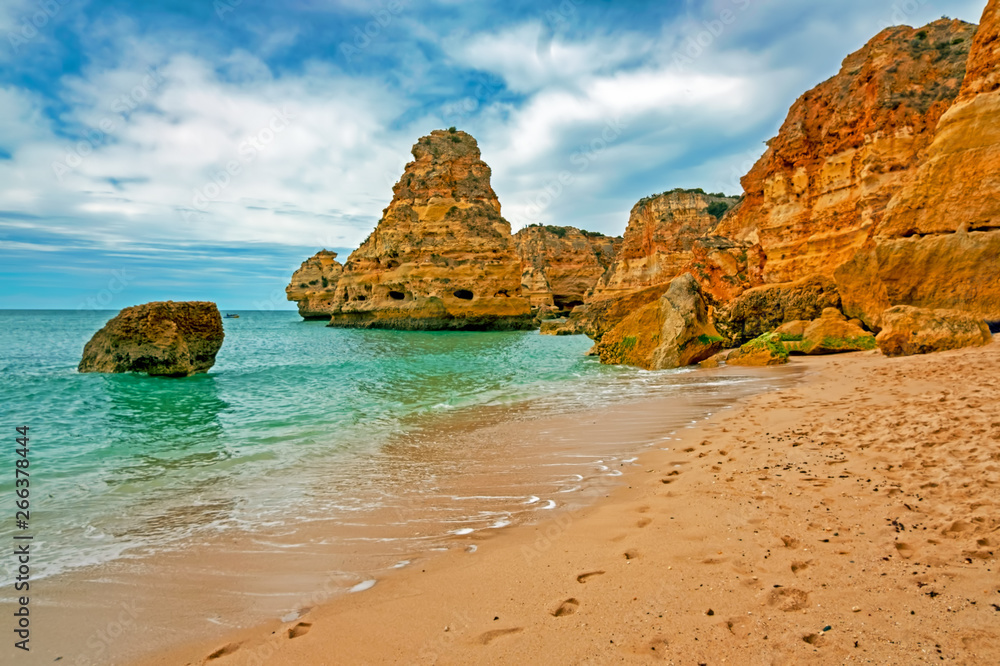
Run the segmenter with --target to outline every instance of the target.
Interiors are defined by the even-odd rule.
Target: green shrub
[[[455,134],[457,130],[455,126],[452,126],[448,128],[448,132],[454,134]]]
[[[728,203],[721,201],[716,201],[709,204],[707,211],[708,213],[717,219],[721,219],[729,209],[730,205]]]

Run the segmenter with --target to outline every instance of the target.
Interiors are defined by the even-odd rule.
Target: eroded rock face
[[[675,368],[698,363],[711,357],[723,348],[723,340],[709,320],[708,306],[695,279],[686,273],[674,279],[661,298],[640,308],[625,318],[602,337],[596,348],[602,363],[631,365],[653,370]]]
[[[966,69],[966,59],[976,26],[962,22],[942,19],[920,29],[897,27],[885,29],[860,50],[848,56],[838,74],[805,94],[793,105],[777,137],[769,141],[766,152],[742,181],[746,195],[740,206],[717,227],[716,234],[760,243],[767,257],[764,276],[766,282],[788,282],[816,274],[832,276],[835,269],[851,259],[882,220],[889,200],[906,184],[922,161],[922,153],[934,138],[935,128],[958,94]],[[994,124],[992,133],[1000,132]]]
[[[735,205],[738,199],[704,194],[699,191],[674,190],[640,200],[632,209],[620,249],[612,267],[598,282],[591,300],[600,300],[659,284],[667,283],[680,274],[693,259],[696,243],[711,232],[725,212]],[[716,249],[709,244],[701,248],[705,256]],[[736,274],[740,272],[738,267],[732,267]]]
[[[614,297],[591,302],[579,307],[575,308],[568,320],[563,326],[570,332],[560,334],[585,334],[598,343],[604,334],[619,324],[623,319],[644,306],[658,300],[669,289],[669,282]]]
[[[763,285],[748,290],[733,300],[719,306],[713,314],[715,323],[719,331],[736,345],[741,345],[776,329],[783,324],[799,320],[811,321],[820,317],[826,308],[839,308],[840,297],[833,279],[820,275],[789,283]]]
[[[296,302],[301,316],[305,319],[329,319],[333,312],[337,293],[337,285],[344,267],[336,261],[337,253],[323,250],[302,263],[299,269],[294,272],[286,290],[287,300]]]
[[[544,226],[527,226],[513,235],[521,263],[521,281],[522,293],[533,307],[550,306],[567,311],[583,304],[587,295],[612,263],[622,239],[568,227]]]
[[[78,370],[82,373],[92,372],[115,373],[135,372],[166,376],[184,376],[207,372],[214,364],[216,356],[223,343],[224,333],[221,316],[216,305],[210,302],[168,302],[153,302],[124,309],[91,338],[85,346]]]
[[[897,193],[887,207],[884,221],[873,231],[872,238],[837,275],[847,313],[878,329],[881,313],[891,305],[903,304],[935,309],[960,309],[990,320],[1000,319],[1000,122],[1000,4],[1000,0],[990,0],[970,52],[968,70],[957,100],[942,116],[922,164],[908,184]]]
[[[337,289],[330,326],[432,330],[453,329],[525,329],[533,327],[529,304],[521,292],[521,265],[507,221],[500,215],[500,204],[490,184],[491,168],[481,160],[477,141],[465,132],[437,130],[419,140],[412,150],[415,160],[407,164],[403,176],[393,189],[394,196],[374,231],[346,261]]]
[[[973,346],[984,346],[993,340],[986,322],[974,315],[967,312],[951,310],[936,310],[906,306],[894,306],[883,313],[881,317],[883,328],[876,338],[879,349],[887,356],[904,356],[930,353]]]

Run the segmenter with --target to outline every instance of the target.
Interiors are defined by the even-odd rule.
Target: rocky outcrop
[[[631,365],[653,370],[675,368],[694,364],[711,357],[722,349],[723,339],[711,324],[708,313],[708,306],[695,279],[689,274],[683,274],[673,280],[661,298],[642,307],[626,317],[602,337],[596,348],[602,363]]]
[[[1000,58],[1000,0],[990,0],[972,46],[967,72],[958,98],[941,118],[925,159],[908,184],[899,191],[886,208],[884,221],[873,231],[871,239],[850,262],[837,271],[837,280],[843,294],[845,311],[876,328],[881,327],[880,314],[889,306],[902,304],[935,309],[960,309],[990,320],[1000,319],[1000,194]]]
[[[737,242],[721,236],[710,235],[695,240],[691,247],[691,258],[681,272],[689,272],[697,279],[705,295],[714,303],[731,301],[747,290],[763,283],[763,271],[765,263],[765,257],[760,246],[746,242]]]
[[[513,237],[521,263],[521,283],[522,293],[533,307],[552,306],[562,311],[569,311],[585,302],[585,298],[614,260],[616,250],[622,239],[568,227],[534,225],[520,229]]]
[[[894,306],[883,313],[881,317],[883,328],[876,338],[878,346],[885,356],[907,356],[989,344],[992,339],[989,328],[983,320],[967,312],[951,310],[935,310],[905,306]]]
[[[975,26],[942,18],[918,30],[904,26],[886,29],[845,60],[839,73],[796,100],[777,136],[768,142],[768,149],[742,181],[746,196],[739,207],[720,223],[715,233],[735,239],[760,243],[766,256],[764,281],[775,283],[794,281],[815,274],[832,276],[835,269],[851,259],[876,227],[880,227],[890,199],[904,187],[922,161],[922,154],[934,138],[935,128],[958,94],[966,69],[966,61]],[[963,178],[968,188],[975,189],[976,179]],[[1000,132],[994,124],[991,133]],[[941,202],[942,210],[951,206]]]
[[[756,338],[729,353],[726,359],[727,365],[761,367],[788,364],[789,354],[780,334],[776,332],[769,332]]]
[[[788,341],[786,346],[789,350],[809,355],[820,355],[859,351],[875,350],[876,346],[875,336],[854,323],[848,322],[842,313],[834,308],[825,308],[819,318],[807,324],[804,329],[801,342]],[[793,337],[785,333],[783,339]]]
[[[683,272],[688,264],[694,259],[694,251],[697,241],[708,235],[725,212],[735,205],[738,199],[719,195],[706,194],[701,190],[675,190],[642,199],[632,209],[620,249],[613,265],[597,284],[591,300],[600,300],[668,282]],[[709,243],[701,249],[705,256],[716,249]],[[726,261],[724,273],[732,262]]]
[[[800,320],[813,320],[819,318],[826,308],[839,308],[840,297],[832,279],[819,275],[789,283],[764,285],[748,290],[733,300],[719,306],[712,315],[720,333],[736,345],[741,345],[775,329],[785,323]]]
[[[491,168],[482,160],[476,140],[466,132],[437,130],[419,140],[412,150],[414,161],[407,164],[399,182],[393,187],[393,198],[374,231],[347,260],[337,288],[329,326],[340,327],[442,330],[528,329],[533,325],[528,301],[521,293],[521,264],[514,245],[509,223],[501,216],[500,204],[490,184]]]
[[[558,334],[585,334],[598,343],[604,334],[616,326],[627,316],[646,305],[656,301],[669,289],[669,283],[664,283],[615,297],[587,303],[574,309],[569,318],[562,326],[570,331]],[[550,334],[557,334],[554,329]]]
[[[299,269],[293,273],[291,280],[285,291],[288,301],[296,301],[300,315],[305,319],[329,319],[333,312],[337,293],[337,285],[344,267],[336,261],[337,253],[324,249],[302,263]]]
[[[207,372],[214,364],[216,356],[223,343],[224,333],[221,317],[216,305],[210,302],[178,302],[168,301],[151,303],[125,308],[90,339],[85,346],[78,370],[82,373],[93,372],[114,373],[137,372],[152,375],[177,377]]]

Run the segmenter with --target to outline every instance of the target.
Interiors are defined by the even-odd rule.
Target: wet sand
[[[410,572],[451,551],[468,558],[517,526],[566,519],[619,486],[643,450],[669,445],[674,433],[749,396],[799,381],[799,368],[728,369],[646,374],[629,381],[627,394],[600,397],[598,408],[565,412],[572,396],[427,415],[408,422],[401,432],[351,463],[322,472],[324,461],[317,460],[312,476],[327,481],[306,489],[301,498],[303,516],[290,516],[287,523],[264,522],[215,533],[202,531],[175,544],[127,553],[125,558],[42,580],[35,602],[38,610],[31,663],[118,664],[173,650],[190,642],[227,643],[229,635],[282,620],[291,623],[342,597],[368,595],[398,574]],[[153,517],[156,530],[180,530],[209,521],[227,506],[192,500],[180,510]],[[645,398],[628,397],[641,385]]]
[[[873,352],[793,361],[808,372],[804,382],[750,399],[664,441],[622,468],[621,486],[609,486],[596,504],[557,514],[548,521],[500,530],[475,542],[475,553],[458,547],[385,576],[371,589],[317,604],[292,621],[270,623],[157,654],[139,664],[267,664],[670,663],[685,664],[1000,663],[1000,389],[1000,343],[988,347],[892,360]],[[645,423],[657,416],[647,404]]]

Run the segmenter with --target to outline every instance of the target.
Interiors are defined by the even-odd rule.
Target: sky
[[[631,0],[559,0],[487,2],[464,0],[285,0],[277,3],[252,0],[0,0],[0,308],[116,309],[152,300],[213,300],[224,309],[293,309],[282,291],[300,262],[323,247],[347,256],[375,227],[418,137],[453,125],[476,136],[506,217],[514,230],[533,223],[568,225],[619,236],[637,199],[679,186],[740,194],[739,179],[760,156],[797,96],[838,72],[842,59],[890,24],[923,25],[944,15],[978,23],[986,0]]]

